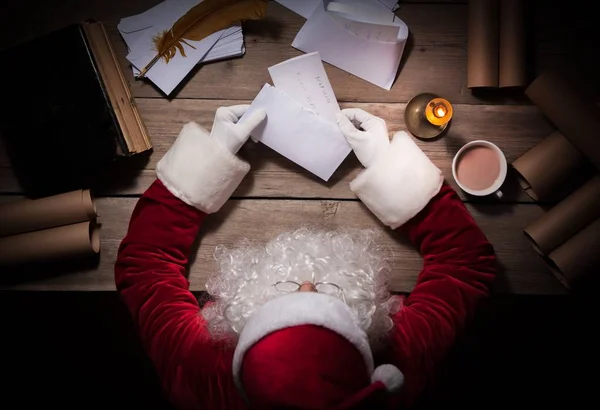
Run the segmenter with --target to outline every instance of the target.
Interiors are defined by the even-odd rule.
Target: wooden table
[[[95,187],[102,240],[101,257],[97,266],[77,266],[70,272],[48,277],[29,272],[20,280],[3,288],[35,290],[114,290],[113,267],[119,243],[125,234],[130,215],[137,199],[154,180],[156,163],[172,144],[184,123],[193,120],[210,129],[217,107],[250,102],[268,79],[267,67],[302,53],[290,46],[304,19],[276,3],[269,4],[267,20],[243,24],[247,51],[244,57],[207,65],[196,71],[169,100],[150,84],[134,80],[125,58],[126,48],[115,27],[120,17],[138,13],[155,4],[158,0],[112,1],[63,0],[64,9],[41,2],[33,8],[29,1],[11,5],[9,11],[17,22],[2,28],[12,34],[5,43],[33,37],[77,21],[92,17],[106,22],[154,146],[154,150],[148,161],[131,159],[109,171],[104,185]],[[450,170],[452,157],[464,143],[474,139],[486,139],[498,145],[511,162],[554,130],[538,109],[517,93],[498,91],[476,95],[466,87],[466,39],[467,5],[459,2],[422,3],[403,1],[398,13],[412,32],[392,91],[385,91],[326,63],[326,70],[342,107],[360,107],[385,119],[391,132],[404,128],[403,112],[407,101],[416,94],[427,91],[439,94],[454,103],[455,114],[447,134],[436,141],[416,141],[454,186]],[[240,154],[252,164],[252,171],[222,210],[209,218],[202,230],[199,248],[190,269],[191,289],[202,290],[207,276],[216,268],[211,256],[217,244],[233,244],[243,238],[264,241],[283,231],[306,225],[331,229],[338,227],[370,228],[381,232],[381,243],[393,250],[394,268],[389,284],[394,291],[409,292],[413,287],[422,264],[419,254],[402,238],[382,226],[350,191],[349,183],[362,169],[352,153],[327,184],[261,144],[247,143]],[[509,176],[503,203],[484,201],[475,202],[461,194],[471,212],[495,247],[501,268],[497,284],[497,291],[524,294],[559,294],[564,292],[522,234],[522,229],[543,214],[544,210],[521,191],[513,177]],[[565,39],[562,26],[554,24],[565,15],[542,6],[537,8],[535,22],[543,21],[534,29],[536,71],[563,61],[566,55],[572,62],[585,57]],[[17,200],[21,191],[11,171],[9,162],[3,150],[0,156],[0,201]]]

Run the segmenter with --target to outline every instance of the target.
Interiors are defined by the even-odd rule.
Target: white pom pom
[[[390,364],[385,364],[377,367],[374,371],[371,376],[371,382],[381,381],[385,385],[388,392],[393,393],[399,391],[404,382],[404,376],[402,372],[395,366]]]

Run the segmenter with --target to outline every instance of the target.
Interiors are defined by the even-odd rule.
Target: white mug
[[[500,198],[503,196],[502,192],[499,190],[506,178],[508,165],[507,166],[507,161],[502,151],[493,143],[483,140],[475,140],[466,144],[458,151],[453,160],[452,165],[452,170],[453,178],[461,189],[467,193],[476,196],[485,196],[493,194]],[[499,175],[491,186],[482,190],[474,190],[464,186],[459,180],[457,176],[457,168],[458,160],[465,150],[466,150],[475,146],[484,146],[493,150],[497,154],[500,167]]]

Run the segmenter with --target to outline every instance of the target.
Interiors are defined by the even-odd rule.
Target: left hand
[[[221,107],[216,111],[212,134],[194,122],[186,123],[174,143],[157,164],[156,168],[157,176],[163,184],[172,194],[186,203],[206,213],[213,213],[219,210],[239,185],[250,169],[250,164],[237,157],[236,153],[248,138],[253,129],[267,116],[265,112],[258,111],[252,115],[242,124],[237,123],[240,117],[245,113],[248,106]]]
[[[235,155],[248,139],[251,133],[266,117],[266,112],[264,109],[258,110],[254,113],[242,124],[238,124],[239,120],[244,114],[250,105],[236,105],[234,106],[218,108],[215,115],[213,126],[210,137],[216,140],[233,154]]]

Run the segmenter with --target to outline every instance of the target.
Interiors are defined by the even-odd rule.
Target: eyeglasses
[[[317,282],[313,284],[319,293],[329,294],[328,295],[339,297],[345,302],[345,298],[343,289],[337,285],[333,283],[327,282]],[[292,293],[298,291],[302,285],[300,283],[293,281],[279,281],[272,285],[277,291],[284,293]]]

